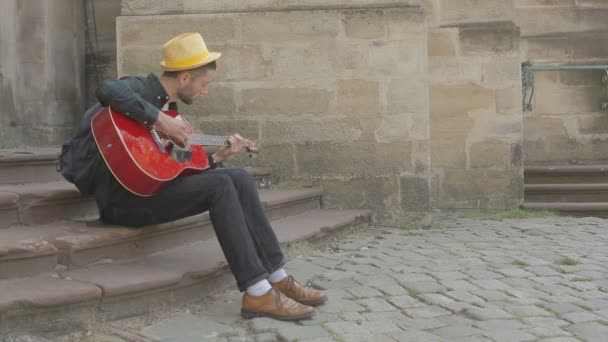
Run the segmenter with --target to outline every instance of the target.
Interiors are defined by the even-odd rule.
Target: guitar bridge
[[[159,149],[161,153],[165,153],[166,151],[163,143],[161,139],[155,129],[151,128],[149,128],[150,133],[154,141]]]

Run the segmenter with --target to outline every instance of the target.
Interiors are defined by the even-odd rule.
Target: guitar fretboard
[[[189,139],[188,143],[192,145],[215,146],[228,146],[228,136],[220,136],[200,134],[192,134]]]

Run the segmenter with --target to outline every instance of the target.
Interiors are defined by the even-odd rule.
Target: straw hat
[[[185,33],[171,39],[163,46],[163,59],[160,63],[164,71],[178,71],[192,69],[199,67],[217,60],[222,54],[218,52],[210,52],[207,48],[202,36],[198,33]]]

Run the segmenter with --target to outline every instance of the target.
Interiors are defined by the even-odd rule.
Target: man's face
[[[210,82],[214,79],[216,71],[210,69],[205,72],[199,75],[188,73],[184,73],[185,78],[182,82],[183,86],[178,90],[178,96],[181,101],[188,105],[192,104],[197,97],[208,94],[208,87]]]

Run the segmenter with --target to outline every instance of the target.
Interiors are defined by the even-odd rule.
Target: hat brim
[[[167,67],[165,61],[161,61],[160,64],[163,70],[166,71],[180,71],[194,69],[203,66],[212,62],[220,58],[222,53],[218,52],[210,52],[208,56],[195,63],[191,65],[180,67]]]

